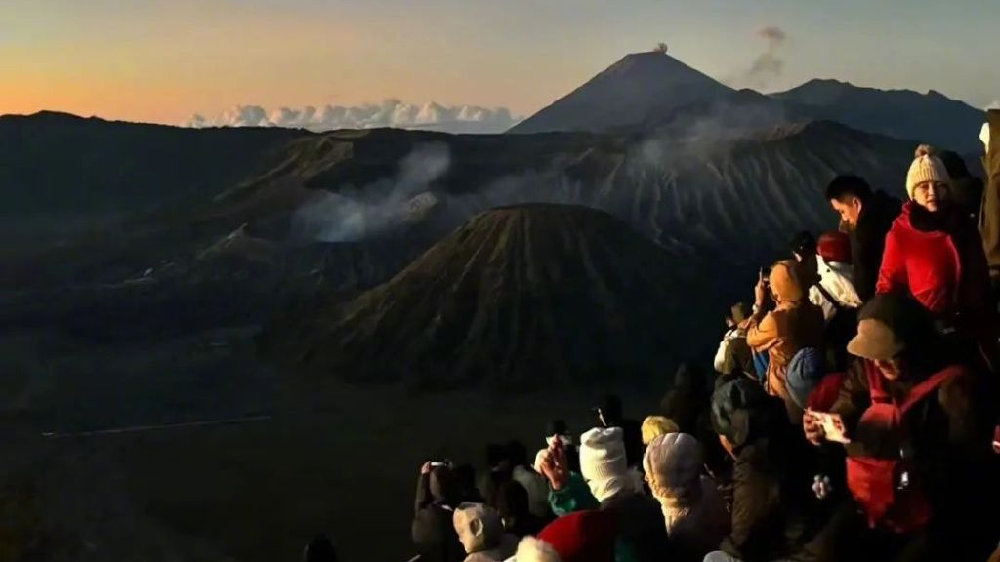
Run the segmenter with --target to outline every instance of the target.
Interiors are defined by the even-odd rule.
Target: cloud
[[[210,118],[196,113],[183,126],[198,128],[211,127],[275,127],[302,128],[317,132],[340,129],[365,129],[385,127],[432,130],[453,133],[499,133],[507,130],[521,120],[504,107],[487,107],[471,105],[447,106],[432,102],[420,105],[389,99],[381,102],[354,106],[326,105],[321,107],[307,106],[300,108],[280,107],[269,111],[265,108],[257,105],[238,105]]]

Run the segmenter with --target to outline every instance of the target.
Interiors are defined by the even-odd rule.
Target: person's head
[[[460,541],[468,554],[489,550],[497,547],[503,539],[504,533],[504,526],[500,515],[496,509],[481,503],[465,503],[456,508],[453,515],[453,525]]]
[[[802,231],[797,233],[793,238],[790,245],[792,255],[797,261],[802,262],[807,261],[815,256],[817,243],[815,238],[810,231]]]
[[[789,396],[800,409],[806,409],[812,391],[822,378],[825,373],[824,357],[817,348],[808,347],[800,350],[790,361],[786,375],[786,386]]]
[[[509,460],[507,457],[507,450],[505,446],[497,443],[491,443],[487,445],[486,454],[487,465],[492,469],[509,469]]]
[[[453,469],[448,466],[437,466],[430,472],[429,489],[431,494],[435,500],[448,504],[452,504],[458,501],[461,494],[458,480]]]
[[[604,396],[601,407],[601,413],[606,424],[611,425],[621,421],[623,417],[623,409],[620,397],[614,394],[608,394]]]
[[[866,304],[859,312],[857,334],[848,344],[848,351],[856,356],[872,361],[887,380],[904,379],[911,375],[911,368],[938,347],[935,343],[936,333],[933,321],[927,311],[916,301],[907,295],[893,293],[877,296]]]
[[[303,556],[304,562],[337,562],[339,559],[334,546],[327,536],[320,534],[311,540],[304,549]]]
[[[504,522],[505,527],[509,528],[514,522],[530,515],[529,498],[528,494],[524,487],[516,481],[511,480],[501,484],[497,492],[494,505]]]
[[[601,502],[621,494],[634,492],[633,480],[628,473],[628,465],[625,450],[623,429],[619,427],[598,427],[581,434],[579,450],[581,476],[586,480],[594,497]]]
[[[737,377],[719,386],[712,395],[711,422],[723,445],[734,457],[743,446],[759,438],[770,434],[778,424],[787,422],[784,405],[766,393],[760,384],[745,377]]]
[[[906,183],[907,192],[911,200],[929,212],[934,213],[942,209],[950,200],[950,178],[944,164],[935,154],[933,147],[923,144],[917,148],[914,159],[907,174]]]
[[[751,316],[752,311],[750,306],[745,302],[741,302],[734,303],[729,309],[726,320],[729,327],[734,328]]]
[[[658,436],[670,433],[675,433],[679,431],[679,427],[677,423],[670,419],[663,416],[649,416],[643,422],[641,428],[643,444],[648,446],[650,442],[654,440]]]
[[[946,170],[948,175],[952,179],[968,178],[972,176],[963,157],[954,151],[948,150],[943,150],[938,155]]]
[[[507,445],[507,451],[506,456],[512,467],[523,466],[528,466],[528,454],[526,446],[518,440],[512,440]]]
[[[772,297],[777,304],[801,302],[805,298],[806,294],[802,277],[805,272],[798,262],[791,260],[778,261],[772,266],[769,278],[769,284]],[[815,269],[812,274],[815,275]]]
[[[840,215],[841,221],[852,228],[856,226],[865,202],[873,195],[869,184],[861,177],[849,175],[843,175],[837,177],[828,184],[825,191],[826,197],[835,211]]]
[[[847,264],[851,264],[853,260],[850,243],[850,237],[845,233],[838,231],[827,231],[820,235],[816,245],[816,253],[828,263],[833,262]]]
[[[561,419],[554,419],[556,420],[551,420],[547,426],[546,432],[546,436],[549,437],[555,435],[565,435],[569,433],[567,425],[565,421]]]
[[[476,472],[474,467],[470,464],[462,464],[455,467],[453,470],[457,486],[461,491],[463,499],[467,499],[470,494],[474,493],[478,494],[476,483]]]
[[[679,506],[689,506],[696,502],[700,493],[700,478],[703,461],[702,447],[695,438],[687,433],[675,433],[659,435],[648,445],[644,459],[646,479],[653,496],[662,503],[668,503]]]

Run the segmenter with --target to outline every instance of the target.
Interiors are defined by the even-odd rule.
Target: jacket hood
[[[654,496],[659,502],[687,506],[696,502],[700,495],[700,475],[703,462],[701,446],[695,438],[685,433],[670,433],[659,436],[652,440],[647,448],[644,463],[647,481]]]
[[[801,281],[802,275],[797,262],[790,260],[776,262],[772,267],[770,277],[770,282],[771,290],[778,303],[793,303],[802,301],[805,297],[805,292]]]
[[[504,528],[500,514],[493,508],[481,503],[473,503],[471,504],[463,504],[456,509],[453,516],[453,524],[459,539],[468,554],[491,549],[499,546],[504,536]]]

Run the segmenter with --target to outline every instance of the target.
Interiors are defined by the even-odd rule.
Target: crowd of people
[[[553,422],[532,462],[521,442],[489,446],[485,472],[445,462],[427,462],[420,471],[411,532],[421,562],[586,562],[915,560],[1000,561],[1000,381],[997,374],[1000,266],[1000,111],[990,111],[984,133],[986,181],[977,185],[956,157],[921,144],[905,178],[906,202],[871,188],[862,177],[840,176],[827,185],[825,196],[840,217],[840,229],[815,236],[806,231],[793,236],[787,257],[761,269],[753,290],[754,302],[733,304],[726,315],[726,331],[714,360],[715,374],[684,364],[655,414],[641,422],[625,417],[620,399],[609,395],[597,411],[600,423],[576,436],[560,421]]]

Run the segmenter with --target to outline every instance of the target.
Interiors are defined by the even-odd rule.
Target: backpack
[[[752,354],[753,362],[753,366],[756,373],[758,382],[766,385],[767,379],[767,373],[769,368],[770,356],[768,351],[758,352],[753,350]]]
[[[788,365],[786,375],[786,385],[789,396],[799,408],[804,409],[807,405],[810,394],[815,386],[825,375],[824,357],[816,347],[803,347],[794,354]]]
[[[918,482],[914,482],[910,469],[911,459],[903,459],[901,454],[898,458],[847,457],[847,477],[848,487],[857,502],[862,508],[871,527],[881,526],[897,533],[907,533],[921,529],[929,522],[931,515],[930,505]],[[947,368],[914,386],[905,400],[900,403],[895,402],[885,388],[882,377],[872,362],[865,361],[866,376],[869,383],[871,404],[862,415],[859,424],[881,425],[885,430],[897,432],[902,430],[901,421],[908,411],[936,391],[941,384],[961,374],[964,369],[956,366]]]

